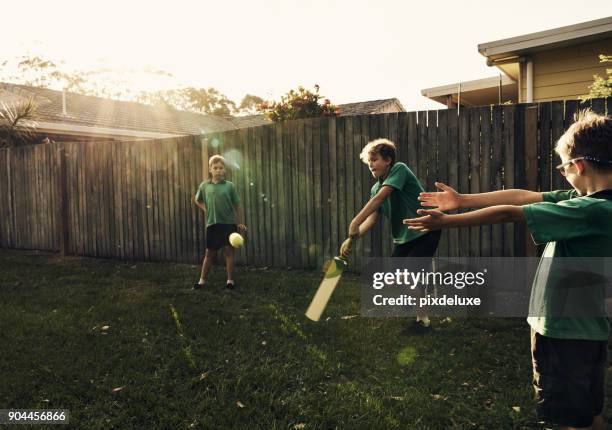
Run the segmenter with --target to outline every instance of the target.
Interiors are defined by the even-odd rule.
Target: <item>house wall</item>
[[[593,82],[593,75],[597,74],[603,77],[607,75],[605,70],[611,66],[599,62],[599,54],[612,54],[612,37],[607,39],[575,46],[555,49],[531,54],[533,64],[534,84],[533,101],[538,102],[567,99],[577,99],[589,92],[588,86]],[[521,102],[526,101],[526,64],[521,62],[521,85],[520,98]]]

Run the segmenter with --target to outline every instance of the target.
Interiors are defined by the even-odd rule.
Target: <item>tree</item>
[[[248,94],[243,97],[238,109],[241,113],[253,115],[258,113],[258,106],[265,102],[261,97],[254,95]]]
[[[297,91],[291,90],[281,98],[280,102],[262,103],[259,107],[259,111],[265,114],[271,120],[275,122],[297,119],[315,117],[336,117],[340,112],[339,108],[331,103],[329,99],[324,99],[323,103],[319,103],[319,100],[325,98],[319,94],[319,85],[314,85],[314,91],[305,90],[302,86],[299,86]]]
[[[16,59],[17,63],[12,69],[18,72],[12,76],[1,70],[7,67],[8,61],[0,62],[0,75],[8,81],[30,86],[49,88],[62,88],[79,94],[109,98],[120,100],[133,101],[154,105],[161,105],[172,108],[200,113],[227,117],[238,112],[235,103],[215,88],[181,87],[167,90],[147,91],[136,91],[134,81],[143,74],[150,77],[173,77],[172,73],[148,68],[136,70],[116,70],[108,68],[103,68],[92,70],[67,70],[62,62],[58,63],[39,56],[25,55]],[[253,99],[263,100],[255,96],[247,96]]]
[[[612,68],[606,69],[607,78],[600,77],[599,75],[594,75],[594,81],[589,87],[590,92],[583,99],[583,101],[595,98],[599,98],[608,97],[612,96]],[[599,55],[600,63],[612,63],[612,55]]]
[[[237,112],[235,103],[226,96],[215,89],[211,87],[207,89],[202,88],[186,87],[188,88],[164,90],[152,92],[141,92],[137,98],[138,102],[154,105],[160,105],[177,109],[225,117],[229,117],[233,113]]]
[[[37,125],[34,121],[36,109],[33,99],[30,99],[25,102],[13,105],[8,105],[4,103],[0,103],[0,148],[11,146],[17,146],[31,144],[35,143],[36,138],[35,131]]]
[[[188,104],[188,109],[197,112],[219,116],[228,117],[237,110],[234,102],[214,88],[210,87],[208,89],[188,87],[183,90],[183,94],[184,94]]]

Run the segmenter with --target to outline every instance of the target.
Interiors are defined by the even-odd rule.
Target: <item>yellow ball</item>
[[[239,248],[243,246],[244,242],[244,238],[238,233],[234,232],[235,233],[230,234],[229,239],[231,245],[235,248]]]

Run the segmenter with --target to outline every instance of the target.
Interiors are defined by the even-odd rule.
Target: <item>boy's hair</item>
[[[214,155],[209,158],[209,167],[210,167],[214,164],[220,162],[224,164],[225,167],[225,160],[223,156],[219,155]]]
[[[396,154],[396,147],[394,143],[387,139],[379,138],[381,139],[376,139],[368,143],[362,150],[359,157],[363,162],[367,164],[370,156],[374,154],[378,154],[384,158],[388,158],[391,159],[391,165],[395,164]]]
[[[612,117],[600,115],[588,109],[577,112],[575,116],[575,121],[561,137],[556,144],[555,150],[559,155],[564,154],[571,158],[587,157],[585,161],[589,162],[595,171],[612,171]]]

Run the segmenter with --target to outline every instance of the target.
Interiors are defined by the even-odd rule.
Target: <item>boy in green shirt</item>
[[[374,226],[380,213],[390,219],[394,246],[392,257],[433,257],[437,249],[440,237],[440,231],[426,233],[410,230],[403,225],[403,220],[408,217],[415,217],[420,206],[418,196],[424,190],[419,181],[406,164],[396,161],[396,148],[392,141],[385,139],[376,139],[365,146],[360,155],[361,159],[368,167],[376,181],[370,192],[370,200],[354,218],[349,226],[349,237],[354,238],[362,236]],[[431,327],[428,316],[421,311],[412,325],[410,331],[421,333],[429,331]],[[346,240],[340,250],[340,254],[345,257],[351,252]]]
[[[463,195],[444,184],[436,183],[441,193],[423,193],[420,198],[424,205],[437,207],[429,210],[421,209],[417,212],[424,216],[403,221],[412,229],[423,232],[444,228],[463,227],[509,222],[526,224],[536,244],[547,244],[532,286],[532,304],[537,303],[537,315],[530,314],[532,357],[538,417],[542,420],[568,428],[583,428],[604,429],[603,411],[605,366],[610,323],[605,314],[602,291],[586,287],[579,292],[595,305],[591,316],[561,317],[550,311],[565,293],[559,281],[564,263],[561,257],[581,257],[592,258],[612,256],[612,142],[612,119],[585,110],[558,141],[555,149],[563,162],[556,167],[572,186],[573,190],[538,193],[524,190],[506,190],[479,194]],[[472,212],[455,215],[447,215],[441,212],[458,208],[484,208]]]
[[[235,286],[233,277],[234,263],[234,249],[229,242],[229,235],[239,230],[242,232],[246,231],[246,226],[240,223],[240,210],[239,205],[240,201],[233,183],[225,179],[225,159],[219,155],[214,155],[209,160],[210,179],[201,183],[194,198],[195,204],[204,211],[206,218],[206,251],[201,270],[201,276],[199,282],[194,284],[193,289],[200,289],[205,283],[206,278],[218,250],[224,247],[226,259],[227,282],[226,287],[232,290]]]

